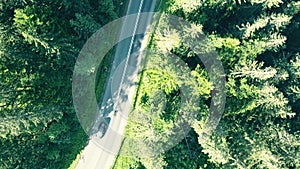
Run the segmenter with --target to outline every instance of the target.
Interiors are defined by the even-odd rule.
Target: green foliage
[[[73,28],[77,34],[78,34],[80,38],[85,38],[85,39],[89,37],[94,33],[100,28],[100,24],[95,21],[92,17],[88,15],[84,15],[84,16],[80,14],[76,13],[75,15],[76,19],[75,20],[71,20],[70,23],[74,28]]]
[[[208,161],[208,156],[200,151],[203,149],[199,146],[197,141],[196,134],[192,129],[187,136],[181,142],[171,149],[166,152],[165,155],[165,161],[169,164],[164,167],[168,169],[177,168],[183,168],[196,169],[200,167],[212,168],[216,168],[217,167]]]
[[[200,65],[196,65],[198,66],[191,72],[192,76],[194,76],[196,79],[196,81],[198,85],[198,92],[199,94],[207,99],[207,98],[210,94],[211,89],[212,91],[212,86],[208,79],[208,77],[207,72],[203,69],[201,69]]]
[[[262,0],[264,1],[256,0],[251,0],[251,2],[250,0],[251,4],[262,4],[263,7],[266,8],[278,7],[284,2],[281,0]]]
[[[166,11],[173,12],[177,10],[181,10],[187,13],[192,11],[196,9],[200,4],[199,5],[199,0],[172,0],[167,2],[169,7],[170,8]]]
[[[186,118],[190,120],[188,116],[183,114],[179,117],[180,112],[187,112],[192,109],[199,109],[195,104],[182,102],[180,92],[186,92],[180,90],[188,85],[190,90],[198,96],[196,83],[190,81],[195,79],[188,79],[191,77],[190,73],[185,66],[177,63],[181,62],[177,58],[165,57],[162,55],[152,54],[147,62],[146,69],[144,72],[142,79],[143,83],[140,86],[136,109],[130,115],[130,119],[126,128],[126,135],[128,139],[125,139],[124,143],[124,147],[130,147],[129,145],[135,145],[135,147],[129,149],[123,148],[123,151],[133,154],[140,154],[144,151],[144,155],[152,156],[170,146],[167,142],[173,142],[172,137],[182,136],[182,133],[176,132],[176,130],[180,124],[177,124],[180,118]],[[164,166],[163,161],[159,160],[157,166],[155,166],[157,158],[151,159],[141,159],[141,163],[146,167],[155,168]],[[207,83],[203,77],[201,80]],[[187,106],[179,106],[184,103]],[[194,72],[196,77],[198,72]],[[199,80],[201,78],[198,73]],[[187,98],[188,101],[191,98]],[[181,107],[185,107],[182,110]],[[158,146],[152,146],[154,145],[160,145]]]
[[[135,158],[129,157],[119,156],[116,161],[114,167],[116,169],[125,169],[123,168],[130,169],[145,169],[145,167],[140,163],[138,159],[133,159]]]
[[[289,86],[289,93],[291,96],[292,98],[290,99],[294,102],[300,99],[299,81],[300,77],[300,62],[299,55],[296,55],[295,59],[290,61],[290,71],[289,69],[290,75],[290,80],[291,84]]]
[[[16,1],[6,0],[0,2],[0,107],[0,143],[2,152],[0,156],[0,168],[67,168],[84,146],[88,138],[80,126],[75,112],[73,106],[71,88],[73,69],[78,53],[86,39],[100,27],[116,17],[115,9],[111,1],[97,1],[97,3],[104,4],[110,9],[93,9],[91,1],[60,1],[56,0],[44,1]]]
[[[143,158],[140,160],[143,165],[144,166],[146,167],[144,168],[151,169],[163,169],[166,164],[166,163],[163,158],[164,157],[160,155],[160,156],[153,158]]]
[[[192,76],[197,80],[198,92],[205,102],[200,103],[204,111],[198,113],[202,118],[197,119],[192,125],[197,135],[192,135],[191,141],[197,137],[199,146],[193,144],[196,149],[186,146],[182,142],[163,154],[166,164],[164,168],[275,168],[299,168],[299,139],[300,135],[299,120],[299,108],[300,104],[299,97],[300,90],[299,85],[299,47],[297,37],[299,37],[299,2],[295,1],[270,0],[258,1],[254,0],[244,1],[213,1],[207,0],[199,2],[195,1],[191,2],[178,0],[169,0],[164,7],[165,12],[178,15],[198,25],[194,30],[201,28],[208,37],[210,43],[216,48],[225,69],[227,81],[227,99],[225,111],[215,133],[206,133],[205,120],[207,113],[206,105],[213,86],[202,67],[201,61],[196,59],[196,56],[192,49],[187,48],[183,42],[188,38],[193,38],[194,32],[190,29],[183,28],[188,32],[186,36],[167,28],[169,24],[162,19],[153,39],[152,46],[166,55],[172,53],[177,55],[188,64],[192,71]],[[142,85],[149,84],[140,91],[149,93],[155,89],[162,89],[173,98],[171,90],[176,91],[176,83],[178,79],[167,76],[163,72],[150,70],[146,72],[147,82],[142,81]],[[155,107],[155,112],[160,111],[166,104],[170,96],[163,98],[157,92],[156,95],[161,97],[156,102],[155,106],[150,106],[152,95],[144,94],[140,95],[139,106],[147,110]],[[187,158],[189,153],[196,154],[204,159],[202,164],[196,163],[201,159]],[[176,100],[174,104],[167,104],[167,107],[177,107]],[[170,87],[161,88],[162,83],[168,83]],[[135,124],[130,124],[132,132]],[[163,69],[168,71],[170,66]],[[147,131],[147,126],[142,130]],[[148,122],[140,121],[144,124]],[[149,168],[154,167],[144,165]],[[164,61],[160,60],[157,64]]]

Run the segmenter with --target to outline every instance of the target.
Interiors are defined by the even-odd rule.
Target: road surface
[[[130,112],[136,89],[137,79],[138,73],[140,69],[141,57],[142,53],[141,46],[144,36],[145,35],[137,35],[121,41],[116,47],[114,60],[112,66],[109,78],[100,108],[100,115],[112,117],[107,131],[103,138],[99,139],[96,133],[91,135],[88,145],[84,148],[81,159],[75,168],[79,169],[108,169],[112,167],[115,161],[116,156],[120,148],[129,112]],[[130,0],[128,6],[127,15],[133,14],[137,14],[136,19],[134,20],[125,20],[120,33],[121,34],[125,31],[132,30],[134,36],[136,28],[140,30],[146,30],[151,21],[151,15],[148,18],[140,17],[139,13],[148,12],[153,12],[157,0],[148,1],[150,0]],[[94,125],[96,129],[99,122],[101,121],[97,120]]]

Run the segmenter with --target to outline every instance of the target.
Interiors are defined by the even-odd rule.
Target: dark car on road
[[[98,127],[97,136],[98,134],[99,138],[103,138],[105,134],[107,131],[111,118],[109,117],[105,117],[103,121],[101,122],[100,123]]]

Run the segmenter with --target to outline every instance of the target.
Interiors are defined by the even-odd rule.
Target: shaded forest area
[[[91,35],[105,24],[119,17],[122,9],[121,0],[100,0],[86,0],[82,1],[70,0],[2,0],[0,4],[0,98],[0,143],[1,147],[0,160],[0,168],[68,168],[69,166],[86,144],[88,138],[80,126],[73,106],[72,95],[72,77],[75,61],[84,43]]]

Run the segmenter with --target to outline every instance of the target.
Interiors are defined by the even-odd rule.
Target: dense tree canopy
[[[161,53],[147,55],[146,69],[142,73],[136,100],[135,110],[130,114],[124,142],[121,153],[116,162],[115,168],[150,168],[186,168],[190,169],[209,168],[300,168],[300,11],[300,2],[296,0],[170,0],[162,2],[160,8],[161,12],[179,16],[195,25],[183,29],[184,35],[174,31],[170,32],[168,22],[161,17],[152,37],[150,47]],[[0,141],[1,148],[0,168],[67,168],[86,143],[87,137],[78,123],[73,106],[71,90],[73,68],[78,54],[85,41],[99,28],[120,15],[120,0],[86,0],[82,1],[68,0],[50,0],[46,1],[36,0],[1,0],[0,5]],[[204,50],[212,48],[216,50],[226,73],[219,75],[226,78],[226,107],[218,126],[213,132],[204,134],[207,130],[205,122],[209,115],[209,108],[216,85],[215,80],[208,76],[208,71],[195,52],[187,44],[199,32],[203,32],[207,38],[209,46],[201,48]],[[181,110],[181,87],[185,85],[190,85],[191,98],[197,98],[197,104],[185,104]],[[179,117],[188,121],[191,128],[188,133],[175,132],[181,127]],[[172,55],[178,56],[190,70],[187,74],[184,66],[177,66],[169,61]],[[173,147],[168,144],[176,133],[182,138]],[[150,148],[139,150],[138,140],[144,140]],[[168,148],[156,155],[157,148],[163,146]],[[187,111],[197,112],[185,117]],[[97,87],[97,92],[101,92],[101,87]],[[143,151],[148,156],[140,156]],[[105,81],[99,77],[98,81]]]
[[[105,0],[97,1],[92,0],[80,1],[52,0],[48,1],[32,0],[5,0],[0,2],[0,100],[0,143],[1,147],[0,164],[0,168],[67,168],[75,158],[77,153],[86,145],[87,137],[79,124],[73,106],[71,89],[73,69],[77,56],[86,39],[102,26],[118,16],[114,3],[120,3],[120,1],[109,1]]]
[[[151,46],[165,54],[166,61],[169,53],[175,54],[188,64],[193,76],[197,78],[199,89],[198,93],[201,97],[197,116],[192,125],[192,129],[182,141],[174,147],[157,157],[159,161],[149,158],[135,159],[136,163],[129,168],[137,168],[143,166],[147,168],[156,168],[148,164],[155,163],[161,164],[158,168],[299,168],[300,151],[300,136],[299,63],[300,41],[299,22],[300,2],[294,1],[271,0],[261,1],[252,0],[246,1],[218,1],[170,0],[163,3],[161,7],[163,12],[179,16],[195,24],[197,26],[187,31],[186,37],[174,32],[160,20],[152,39]],[[147,123],[147,127],[142,128],[136,123],[129,123],[127,127],[128,131],[128,137],[132,137],[131,132],[140,137],[139,133],[148,133],[156,127],[155,123],[159,121],[163,130],[167,130],[169,124],[175,121],[180,101],[176,100],[179,82],[167,76],[169,68],[147,71],[143,73],[138,95],[137,109],[162,112],[159,119],[147,116],[151,123],[140,121],[142,123]],[[207,75],[202,63],[188,46],[184,43],[186,38],[193,38],[194,30],[202,30],[212,45],[216,50],[225,70],[226,82],[226,107],[216,130],[208,135],[203,135],[205,129],[205,120],[209,112],[208,107],[211,100],[209,96],[215,87]],[[159,106],[150,107],[154,96],[161,98],[160,94],[144,95],[151,90],[163,90],[166,95],[164,110],[158,110]],[[116,164],[126,164],[120,157]],[[165,120],[166,115],[174,117],[169,121]],[[148,55],[150,62],[154,55]],[[163,86],[173,86],[166,90]],[[124,146],[124,152],[128,147]],[[137,118],[134,115],[131,119]],[[158,65],[163,61],[159,61]]]

